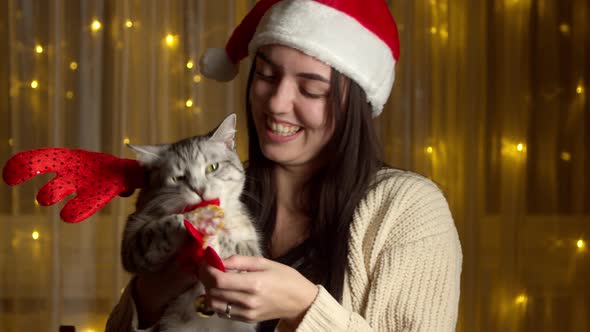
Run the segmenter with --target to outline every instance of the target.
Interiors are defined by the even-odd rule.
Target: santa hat
[[[279,44],[295,48],[329,65],[354,80],[363,88],[372,107],[374,117],[380,114],[389,96],[394,80],[394,67],[399,55],[399,39],[396,25],[384,0],[259,0],[232,34],[224,49],[208,49],[201,59],[200,70],[205,77],[221,81],[230,81],[237,75],[240,61],[250,54],[254,54],[260,46],[271,44]]]

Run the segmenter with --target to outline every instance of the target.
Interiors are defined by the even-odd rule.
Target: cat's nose
[[[203,196],[205,189],[204,187],[197,187],[195,190],[197,194],[201,197],[203,197]]]

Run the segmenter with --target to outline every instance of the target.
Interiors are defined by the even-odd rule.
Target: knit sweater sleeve
[[[456,325],[462,257],[459,239],[446,201],[440,190],[431,181],[415,176],[396,176],[377,187],[360,206],[351,231],[351,239],[348,278],[352,302],[350,310],[341,305],[320,285],[318,294],[296,331],[319,331],[323,330],[338,331],[454,331]],[[357,220],[363,216],[367,220]]]

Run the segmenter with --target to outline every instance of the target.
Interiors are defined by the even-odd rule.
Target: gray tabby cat
[[[128,217],[124,232],[121,251],[123,266],[130,273],[152,272],[157,271],[169,260],[188,239],[188,234],[183,224],[184,216],[178,212],[203,200],[220,199],[220,206],[224,211],[224,226],[227,232],[220,232],[209,243],[223,259],[235,254],[256,256],[261,255],[259,238],[252,221],[239,198],[244,187],[245,173],[239,158],[234,149],[236,117],[233,113],[225,119],[211,135],[191,137],[169,145],[156,145],[128,146],[136,152],[140,164],[149,170],[149,184],[140,192],[136,205],[136,211]],[[255,325],[219,318],[215,316],[208,318],[201,317],[195,313],[193,304],[197,296],[204,293],[203,286],[199,284],[183,294],[170,305],[156,328],[159,331],[254,331]]]

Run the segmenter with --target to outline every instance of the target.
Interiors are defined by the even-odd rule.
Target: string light
[[[436,34],[437,32],[437,28],[433,26],[433,27],[430,28],[430,33],[432,34]]]
[[[40,236],[39,232],[37,231],[33,231],[31,235],[31,236],[34,240],[38,240]]]
[[[196,83],[200,83],[202,78],[201,79],[201,75],[198,74],[193,77],[193,81]]]
[[[192,69],[194,65],[192,61],[189,60],[186,64],[186,66],[188,69]]]
[[[78,68],[78,66],[77,62],[73,61],[70,64],[70,69],[74,71]]]
[[[440,35],[443,40],[449,39],[448,38],[448,31],[445,29],[441,28],[440,31]]]
[[[8,141],[8,145],[12,147],[14,144],[14,142],[12,138],[9,138]]]
[[[579,94],[583,94],[584,90],[583,86],[582,85],[578,85],[576,89],[576,93]]]
[[[185,104],[187,108],[189,108],[193,106],[193,101],[191,99],[187,99],[189,100],[186,100]]]
[[[579,240],[578,240],[576,244],[579,249],[583,249],[585,245],[585,242],[581,239]]]
[[[165,38],[165,41],[168,46],[171,47],[175,46],[176,42],[177,42],[177,38],[176,36],[171,34],[167,34]]]
[[[526,295],[525,294],[521,294],[517,296],[515,300],[515,303],[521,305],[526,303],[528,299]]]
[[[571,154],[569,152],[563,151],[565,152],[561,152],[561,158],[563,161],[567,161],[567,162],[571,161]]]
[[[129,19],[128,18],[125,22],[125,26],[128,28],[134,27],[133,26],[133,22]]]
[[[518,143],[516,146],[516,150],[519,152],[523,152],[525,149],[525,147],[523,143]]]
[[[73,91],[69,90],[66,93],[66,97],[67,99],[71,99],[75,96],[74,95]]]
[[[124,138],[123,142],[125,145],[130,144],[130,139],[128,138]]]
[[[31,87],[31,88],[35,89],[38,88],[39,84],[37,80],[33,80],[30,85]]]
[[[559,27],[560,32],[565,35],[569,34],[570,30],[570,26],[566,23],[561,23]]]
[[[94,19],[91,25],[91,29],[95,32],[101,29],[102,27],[102,26],[101,22],[95,19],[95,21]]]
[[[40,54],[43,53],[44,50],[42,46],[41,45],[37,45],[35,48],[36,53]]]

